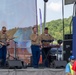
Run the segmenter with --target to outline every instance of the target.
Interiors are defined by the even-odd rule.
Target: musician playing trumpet
[[[9,43],[9,41],[8,36],[6,32],[7,31],[5,25],[4,27],[3,25],[2,30],[0,33],[0,64],[1,66],[5,66],[6,60],[7,49],[6,45],[7,47],[7,43]]]
[[[43,64],[45,67],[49,67],[49,61],[48,61],[48,57],[47,55],[50,49],[49,45],[50,46],[50,44],[55,39],[48,33],[48,28],[47,27],[44,29],[44,33],[41,34],[40,39],[42,44],[42,61],[43,61]],[[47,57],[47,60],[46,57]],[[46,60],[45,59],[46,59]],[[44,61],[45,60],[45,61]]]

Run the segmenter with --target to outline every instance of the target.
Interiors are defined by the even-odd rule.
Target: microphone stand
[[[17,42],[15,41],[14,40],[15,45],[14,50],[14,56],[13,56],[9,54],[11,53],[7,52],[8,57],[7,58],[8,60],[10,56],[11,57],[15,60],[19,60],[17,58],[17,50],[16,46]]]
[[[15,45],[14,50],[14,59],[17,60],[18,60],[17,57],[17,43],[19,42],[14,41]]]

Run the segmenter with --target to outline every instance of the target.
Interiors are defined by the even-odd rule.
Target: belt
[[[33,44],[30,46],[39,46],[41,45],[37,45]]]

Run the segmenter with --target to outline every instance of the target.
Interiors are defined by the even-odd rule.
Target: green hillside
[[[54,20],[46,23],[46,27],[50,28],[49,29],[49,32],[54,38],[58,40],[59,39],[63,39],[63,28],[62,19],[57,19],[59,20]],[[70,32],[70,26],[71,20],[72,18],[70,16],[69,18],[65,18],[64,21],[64,26],[65,24],[64,28],[65,34],[69,34]],[[39,29],[40,31],[40,26]]]

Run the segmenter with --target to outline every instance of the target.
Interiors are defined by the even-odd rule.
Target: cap
[[[70,60],[75,60],[75,58],[72,54],[72,56],[70,56]]]

